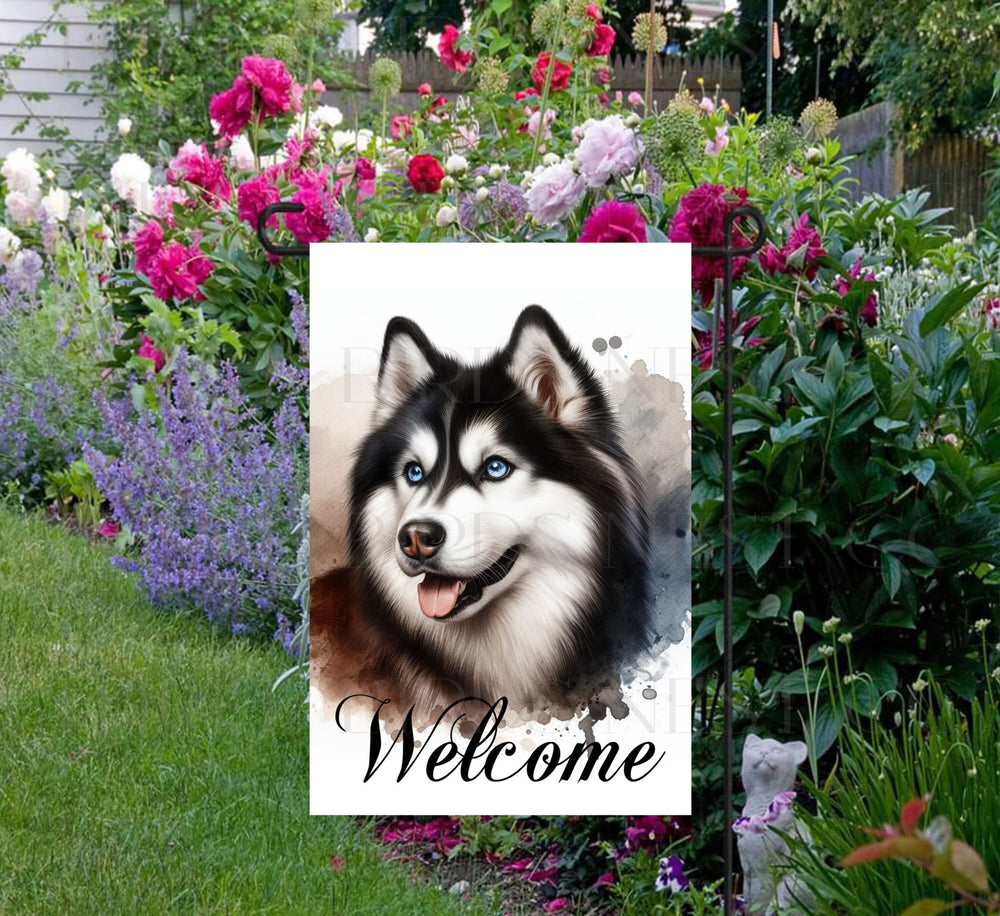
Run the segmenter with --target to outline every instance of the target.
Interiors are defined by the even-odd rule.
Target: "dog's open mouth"
[[[460,579],[441,576],[428,572],[417,586],[418,599],[422,612],[428,617],[437,619],[452,618],[465,608],[481,599],[485,587],[498,583],[508,575],[519,554],[519,547],[513,546],[504,553],[501,558],[481,573],[470,579]]]

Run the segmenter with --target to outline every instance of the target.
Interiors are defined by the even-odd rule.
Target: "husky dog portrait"
[[[467,366],[434,345],[412,319],[394,317],[386,328],[376,386],[372,428],[357,450],[350,481],[349,538],[359,614],[372,635],[373,654],[365,662],[367,674],[392,680],[404,703],[442,704],[464,696],[506,697],[514,709],[538,711],[619,683],[619,668],[652,642],[648,524],[636,469],[623,448],[614,409],[602,382],[545,309],[531,305],[520,314],[505,345],[482,363]]]

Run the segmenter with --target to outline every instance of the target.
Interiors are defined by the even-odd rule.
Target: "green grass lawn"
[[[272,694],[270,686],[289,661],[277,646],[249,645],[215,632],[198,616],[177,617],[152,608],[129,579],[111,567],[105,550],[50,524],[0,509],[0,914],[248,914],[267,913],[396,916],[470,912],[460,901],[437,889],[412,883],[406,874],[381,860],[376,842],[350,819],[308,817],[307,722],[301,687],[289,685]],[[336,875],[329,864],[332,853],[346,857],[346,867]]]

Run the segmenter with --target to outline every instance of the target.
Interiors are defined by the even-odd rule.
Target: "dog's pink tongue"
[[[419,604],[422,611],[426,616],[433,618],[442,618],[452,611],[458,600],[460,588],[463,580],[441,577],[427,573],[417,587]]]

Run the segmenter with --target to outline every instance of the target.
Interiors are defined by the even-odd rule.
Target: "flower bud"
[[[793,624],[796,636],[801,636],[804,628],[805,616],[801,610],[796,610],[793,614]]]
[[[445,228],[455,222],[457,218],[457,211],[455,207],[445,204],[439,210],[436,216],[436,225],[441,228]]]
[[[126,116],[120,117],[117,122],[117,131],[120,137],[126,137],[131,131],[133,124],[132,120]]]

